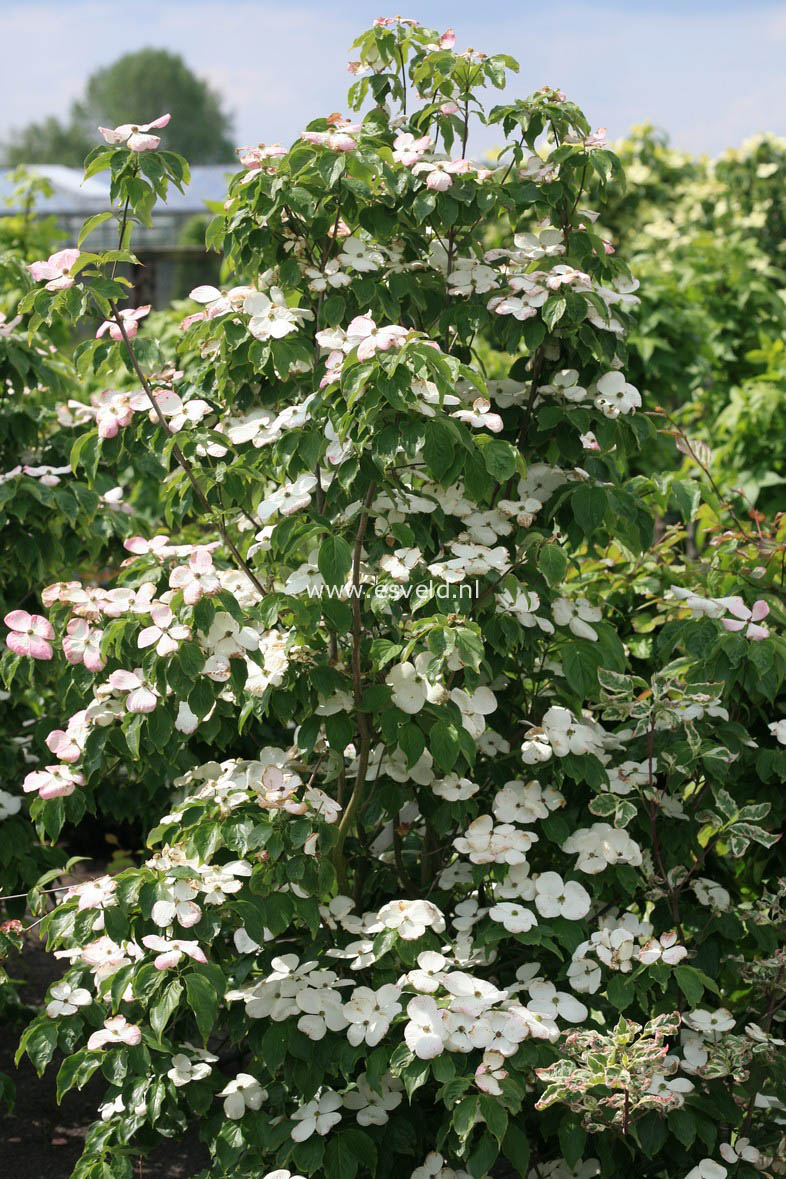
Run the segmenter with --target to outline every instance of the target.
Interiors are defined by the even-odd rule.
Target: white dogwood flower
[[[443,1014],[431,996],[416,996],[407,1004],[407,1013],[409,1020],[404,1030],[404,1038],[411,1051],[420,1059],[427,1060],[435,1058],[443,1052],[447,1035]]]
[[[260,1084],[256,1078],[249,1074],[240,1072],[217,1095],[225,1098],[223,1105],[225,1116],[232,1120],[240,1120],[247,1110],[259,1110],[263,1102],[267,1097],[267,1092]]]
[[[363,986],[355,989],[350,999],[343,1006],[343,1013],[349,1024],[347,1035],[350,1044],[356,1046],[364,1042],[370,1047],[375,1047],[388,1032],[391,1022],[402,1009],[399,1000],[401,992],[395,984],[386,984],[376,990]]]
[[[383,1075],[378,1082],[379,1090],[373,1089],[369,1083],[366,1073],[361,1073],[357,1079],[356,1087],[343,1095],[342,1099],[344,1107],[354,1112],[359,1126],[384,1125],[389,1121],[389,1112],[398,1107],[403,1100],[403,1084],[399,1079],[387,1074]]]
[[[574,881],[564,881],[557,872],[549,871],[539,874],[535,879],[535,892],[534,903],[541,916],[548,918],[560,916],[568,920],[580,920],[589,913],[591,906],[591,897],[582,885]]]
[[[307,1102],[292,1114],[292,1118],[297,1124],[291,1132],[292,1139],[297,1142],[305,1141],[314,1134],[325,1136],[341,1119],[342,1098],[333,1090],[328,1088],[321,1091],[319,1097]]]
[[[76,1013],[80,1007],[90,1006],[93,1001],[93,997],[87,989],[80,987],[75,987],[64,980],[51,985],[49,992],[49,1001],[46,1007],[46,1015],[50,1018],[57,1018],[61,1016],[68,1016]]]
[[[515,934],[526,932],[538,923],[534,914],[528,909],[517,903],[505,901],[492,906],[489,911],[489,917],[502,925],[507,931]]]
[[[393,692],[392,696],[393,704],[408,714],[413,715],[421,711],[426,702],[427,695],[425,685],[413,663],[405,662],[396,665],[390,670],[386,678],[386,683],[392,687]]]

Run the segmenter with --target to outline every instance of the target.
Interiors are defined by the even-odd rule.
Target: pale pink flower
[[[487,1049],[484,1053],[483,1061],[475,1071],[475,1083],[480,1090],[495,1096],[501,1096],[503,1091],[500,1082],[509,1076],[504,1066],[506,1056],[493,1049]]]
[[[456,39],[455,33],[452,28],[448,28],[440,37],[439,45],[440,49],[453,49],[455,45]]]
[[[302,132],[301,138],[314,145],[326,147],[330,150],[344,153],[352,151],[357,147],[356,137],[362,129],[362,123],[353,123],[339,116],[329,116],[327,121],[331,126],[331,130],[324,132]]]
[[[586,273],[563,263],[555,265],[548,275],[545,280],[545,285],[551,290],[558,290],[561,286],[572,283],[580,283],[590,285],[592,280]]]
[[[238,147],[236,150],[241,164],[248,168],[258,168],[262,161],[269,159],[283,156],[287,154],[287,150],[280,142],[268,145],[262,144],[252,146]]]
[[[172,624],[174,615],[168,605],[158,604],[152,608],[151,613],[153,625],[145,628],[139,633],[137,644],[139,648],[146,648],[155,644],[157,654],[162,657],[173,653],[177,650],[179,642],[190,637],[191,631],[187,625]]]
[[[156,402],[161,412],[167,419],[168,428],[174,434],[186,426],[194,426],[213,410],[209,403],[199,398],[193,398],[185,402],[173,390],[159,390],[155,392]],[[159,420],[154,408],[150,408],[148,416],[153,424],[158,424]],[[146,409],[149,404],[146,394],[141,394],[147,404],[141,407]]]
[[[370,315],[354,317],[347,329],[347,344],[350,349],[357,346],[358,359],[367,360],[378,351],[387,351],[402,344],[408,333],[404,327],[396,325],[378,327]]]
[[[676,965],[686,957],[688,952],[685,946],[678,944],[678,936],[675,930],[664,934],[658,939],[650,939],[641,949],[639,958],[642,965],[648,965],[661,960],[668,965]]]
[[[455,102],[449,101],[440,105],[440,113],[444,115],[456,115],[459,111],[459,107]]]
[[[13,319],[9,320],[4,312],[0,311],[0,336],[10,336],[14,329],[22,322],[22,315],[16,315]]]
[[[144,946],[157,952],[153,965],[157,970],[161,971],[177,965],[184,955],[198,962],[203,963],[207,961],[205,954],[197,942],[192,940],[174,939],[167,939],[158,935],[145,935],[141,940]]]
[[[31,614],[23,610],[13,610],[5,616],[4,621],[10,632],[6,638],[7,647],[16,654],[39,660],[50,660],[54,657],[51,642],[55,637],[54,629],[45,617]]]
[[[202,911],[193,898],[197,896],[197,890],[189,880],[175,879],[169,883],[158,887],[159,898],[154,904],[151,911],[152,920],[161,927],[169,927],[176,920],[186,929],[194,925],[201,919]]]
[[[128,1023],[125,1017],[121,1015],[117,1015],[105,1020],[103,1029],[99,1029],[90,1036],[87,1043],[87,1051],[94,1051],[113,1043],[122,1043],[132,1046],[139,1044],[142,1038],[140,1027]]]
[[[160,137],[148,134],[152,129],[160,129],[168,125],[172,116],[168,113],[151,122],[143,125],[130,124],[124,124],[112,129],[99,126],[98,129],[107,143],[114,145],[124,145],[130,150],[139,152],[156,149],[160,143]]]
[[[118,587],[109,591],[103,591],[100,603],[101,612],[108,617],[119,617],[127,613],[134,613],[147,614],[156,591],[155,583],[146,582],[137,590],[126,587]]]
[[[237,286],[226,291],[222,291],[211,285],[202,285],[193,289],[189,294],[189,298],[205,307],[204,311],[189,315],[180,326],[184,329],[194,323],[205,319],[209,320],[233,311],[241,310],[245,298],[258,293],[253,286]]]
[[[78,761],[82,754],[86,740],[91,730],[91,726],[87,719],[86,710],[80,710],[70,718],[65,731],[58,729],[51,731],[46,738],[46,744],[50,750],[61,762],[74,763]]]
[[[148,315],[151,309],[151,304],[135,308],[122,309],[118,313],[128,338],[133,339],[138,333],[139,320]],[[100,338],[108,332],[111,339],[118,342],[123,340],[123,336],[119,326],[114,320],[106,320],[101,324],[96,333],[96,338]]]
[[[128,712],[135,714],[139,713],[144,714],[154,711],[158,697],[158,692],[146,682],[141,670],[130,671],[121,669],[114,672],[110,675],[108,683],[113,690],[126,693],[125,707]]]
[[[393,142],[393,160],[407,167],[411,167],[419,161],[421,157],[433,144],[431,137],[427,135],[417,138],[411,132],[402,132],[396,136]]]
[[[63,467],[53,467],[48,465],[36,466],[24,465],[21,469],[22,473],[37,480],[42,484],[46,486],[56,486],[61,482],[59,476],[67,473],[71,475],[72,471],[70,465]]]
[[[214,567],[210,553],[202,549],[192,554],[186,566],[177,566],[170,575],[169,584],[173,589],[182,589],[185,603],[193,606],[205,595],[214,595],[220,591],[220,583]]]
[[[78,785],[84,785],[84,776],[65,765],[53,765],[30,773],[24,778],[23,789],[27,794],[36,790],[42,799],[49,799],[68,796],[72,794]]]
[[[268,145],[261,144],[255,147],[240,147],[236,149],[240,162],[247,170],[247,174],[241,179],[241,184],[245,185],[253,180],[257,174],[262,171],[271,172],[276,170],[269,161],[287,154],[287,149],[279,143]]]
[[[80,249],[71,248],[55,252],[47,260],[37,261],[29,265],[28,269],[36,282],[46,280],[46,289],[52,291],[64,290],[73,286],[75,280],[71,273],[72,268],[80,255]]]
[[[722,624],[727,631],[743,631],[745,637],[753,641],[760,641],[768,637],[769,631],[767,627],[758,625],[769,613],[769,606],[763,599],[755,601],[752,608],[747,607],[741,597],[736,595],[728,597],[716,599],[725,606],[735,618],[722,618]]]
[[[445,167],[435,164],[422,161],[413,166],[413,173],[427,173],[426,185],[430,190],[446,192],[453,184],[452,176],[447,171]]]
[[[465,409],[453,412],[450,416],[459,419],[474,428],[486,428],[493,432],[500,432],[503,428],[503,419],[495,413],[491,412],[491,403],[485,398],[479,397],[474,401],[471,409]]]
[[[101,653],[100,646],[104,633],[102,629],[92,628],[86,620],[81,618],[74,618],[67,624],[67,633],[63,640],[63,648],[67,661],[73,665],[83,663],[86,669],[93,672],[102,671],[106,662]]]
[[[107,907],[116,903],[116,883],[108,874],[100,877],[80,883],[68,889],[65,899],[78,898],[78,910]]]
[[[453,176],[466,174],[472,171],[472,164],[467,159],[458,159],[453,161],[443,161],[436,163],[431,163],[424,161],[415,164],[412,170],[414,174],[427,173],[426,185],[430,190],[445,191],[451,187],[453,182]]]
[[[160,558],[167,556],[173,548],[169,536],[159,534],[149,539],[140,536],[136,536],[126,539],[123,543],[124,549],[136,555],[153,555]]]
[[[750,1143],[750,1139],[746,1137],[738,1137],[733,1146],[727,1142],[720,1145],[719,1152],[724,1161],[732,1165],[741,1160],[751,1163],[754,1167],[758,1167],[762,1157],[760,1151]]]
[[[72,603],[80,599],[86,594],[79,580],[69,582],[57,582],[45,587],[42,591],[41,598],[43,605],[48,608],[58,601]]]
[[[99,437],[104,438],[111,438],[117,435],[119,428],[129,426],[132,420],[135,408],[134,403],[136,395],[123,391],[105,390],[96,397],[96,421]],[[122,338],[117,335],[112,338]]]

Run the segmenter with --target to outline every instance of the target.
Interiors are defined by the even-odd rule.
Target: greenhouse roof
[[[36,165],[30,167],[29,171],[50,181],[54,191],[50,197],[36,197],[36,211],[43,215],[86,215],[106,210],[110,204],[108,181],[103,174],[84,181],[81,170],[60,165]],[[191,182],[182,194],[171,185],[166,205],[167,211],[187,216],[204,211],[206,202],[224,201],[228,178],[234,170],[232,164],[195,166],[191,170]],[[11,178],[15,169],[1,168],[0,173],[0,215],[22,211],[13,201],[15,185]]]

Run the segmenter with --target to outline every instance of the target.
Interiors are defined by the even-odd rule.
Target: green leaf
[[[74,1087],[81,1089],[87,1082],[102,1062],[102,1052],[90,1052],[86,1049],[83,1049],[64,1060],[57,1074],[57,1089],[56,1100],[59,1105],[64,1094]]]
[[[325,730],[332,749],[343,752],[353,739],[354,735],[354,726],[350,717],[345,712],[340,712],[324,717]]]
[[[451,1123],[454,1130],[461,1140],[467,1138],[475,1125],[479,1106],[479,1097],[474,1095],[463,1098],[456,1106],[453,1112]]]
[[[159,707],[147,716],[147,731],[151,741],[156,749],[165,750],[170,741],[173,730],[172,720],[165,708]]]
[[[145,714],[135,713],[137,714],[126,714],[122,723],[122,729],[131,757],[135,760],[139,760],[142,728],[145,721]]]
[[[590,486],[582,486],[573,493],[571,500],[574,516],[579,526],[587,537],[592,536],[603,523],[605,519],[607,503],[607,494],[602,488]]]
[[[455,640],[456,650],[464,666],[477,671],[485,654],[484,644],[479,634],[467,627],[459,627],[455,632]]]
[[[593,694],[597,695],[597,670],[602,654],[598,655],[592,648],[593,644],[588,640],[571,639],[567,646],[561,648],[563,667],[566,679],[572,690],[582,697]]]
[[[353,1179],[357,1173],[360,1161],[355,1154],[347,1140],[347,1131],[335,1135],[327,1144],[324,1161],[324,1171],[325,1179]]]
[[[436,206],[436,194],[430,190],[424,189],[418,194],[413,202],[413,211],[416,221],[420,223],[433,212]]]
[[[39,1020],[33,1022],[24,1032],[15,1056],[15,1064],[18,1064],[25,1051],[40,1076],[52,1058],[58,1039],[58,1025],[42,1015]]]
[[[340,536],[328,536],[321,544],[318,557],[318,568],[327,585],[336,586],[344,585],[350,570],[352,562],[352,551],[348,543]]]
[[[430,472],[434,479],[441,483],[455,462],[457,441],[454,431],[441,421],[436,420],[427,423],[425,430],[425,439],[423,449],[423,457]]]
[[[385,638],[377,638],[372,641],[370,651],[372,662],[376,669],[381,669],[398,656],[402,650],[402,645]]]
[[[695,1007],[701,1000],[705,987],[704,976],[696,968],[685,965],[676,965],[674,969],[674,974],[679,987],[691,1007]]]
[[[72,470],[76,474],[80,465],[84,468],[89,482],[93,482],[95,478],[101,453],[101,445],[97,430],[89,430],[78,437],[72,446],[69,459]]]
[[[484,1133],[469,1158],[467,1166],[469,1172],[473,1179],[485,1179],[499,1154],[499,1146],[491,1134]]]
[[[408,722],[400,727],[398,731],[398,744],[407,756],[407,768],[411,769],[423,754],[425,747],[425,735],[418,725],[413,722]]]
[[[541,312],[542,318],[547,329],[551,331],[564,315],[567,306],[567,302],[565,296],[551,296],[544,305]]]
[[[348,1149],[358,1161],[362,1165],[372,1174],[376,1171],[377,1163],[377,1149],[370,1136],[358,1129],[348,1129],[341,1132],[341,1136]]]
[[[556,543],[548,543],[541,548],[537,558],[537,567],[546,579],[550,586],[559,585],[564,579],[568,565],[567,557],[561,547]]]
[[[482,455],[484,463],[488,472],[500,483],[507,481],[517,470],[519,453],[510,443],[500,439],[493,439],[483,447]]]
[[[271,1022],[262,1037],[262,1052],[266,1067],[274,1075],[286,1057],[289,1034],[288,1026],[282,1022]]]
[[[611,976],[607,986],[607,997],[612,1006],[621,1011],[628,1007],[635,997],[634,986],[630,980],[618,973]]]
[[[428,1079],[430,1072],[429,1062],[414,1058],[402,1069],[399,1075],[403,1083],[408,1097],[411,1101],[413,1093],[425,1084]]]
[[[520,1176],[526,1179],[528,1172],[530,1157],[530,1149],[528,1140],[523,1130],[511,1122],[508,1126],[502,1145],[502,1152],[507,1160],[514,1166]]]
[[[178,1006],[183,992],[183,985],[180,979],[173,979],[166,987],[161,997],[149,1013],[150,1024],[159,1040],[165,1027]]]
[[[196,682],[188,696],[188,705],[194,714],[201,719],[206,716],[215,703],[214,689],[205,677]]]
[[[449,722],[437,721],[432,727],[429,733],[429,748],[438,767],[446,773],[450,772],[455,764],[461,748],[460,737],[456,726]]]
[[[214,1025],[218,1009],[219,997],[210,983],[202,974],[192,973],[186,977],[186,991],[188,1003],[194,1013],[199,1031],[206,1042]]]
[[[321,309],[320,318],[320,324],[323,326],[335,326],[341,323],[344,317],[346,304],[346,299],[341,294],[333,294],[325,299]]]
[[[586,1131],[582,1128],[579,1118],[572,1113],[568,1113],[561,1119],[558,1131],[558,1137],[562,1153],[569,1167],[574,1168],[582,1157],[587,1137]]]
[[[688,1109],[683,1108],[670,1111],[667,1120],[669,1129],[685,1148],[690,1149],[696,1137],[696,1121],[692,1113]]]
[[[177,654],[177,660],[185,676],[190,680],[196,679],[203,666],[205,659],[204,655],[198,644],[192,641],[185,641],[180,644]]]
[[[640,1121],[635,1124],[634,1130],[644,1152],[649,1158],[653,1158],[665,1143],[667,1136],[666,1120],[653,1111],[649,1111]]]
[[[310,1139],[296,1145],[293,1155],[298,1170],[308,1175],[313,1175],[321,1168],[325,1152],[325,1146],[324,1139],[314,1134]]]
[[[113,212],[102,212],[94,215],[88,218],[83,224],[77,240],[77,246],[80,247],[85,239],[99,226],[112,218]]]
[[[481,1115],[490,1131],[501,1145],[505,1136],[508,1125],[508,1114],[501,1102],[497,1098],[487,1094],[481,1094],[479,1099]]]

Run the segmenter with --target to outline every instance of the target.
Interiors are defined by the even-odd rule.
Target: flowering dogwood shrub
[[[72,463],[92,483],[122,461],[165,471],[150,535],[131,536],[114,586],[64,580],[41,588],[42,617],[9,615],[12,658],[56,663],[68,687],[46,742],[52,758],[25,777],[32,813],[52,836],[81,813],[108,778],[128,793],[167,792],[142,865],[73,886],[42,924],[66,970],[21,1045],[40,1070],[60,1053],[59,1094],[102,1072],[109,1088],[75,1175],[126,1179],[133,1157],[197,1124],[210,1152],[210,1176],[447,1179],[512,1174],[530,1177],[783,1173],[779,1017],[784,998],[784,890],[774,866],[786,763],[778,698],[786,667],[773,545],[748,593],[746,541],[723,539],[698,575],[652,536],[672,489],[630,472],[656,433],[626,372],[626,333],[637,302],[636,279],[595,229],[588,184],[601,202],[619,162],[560,90],[483,109],[483,90],[503,87],[512,59],[456,49],[455,35],[384,17],[355,43],[353,114],[316,119],[292,146],[247,147],[208,242],[224,251],[227,289],[197,287],[176,355],[159,347],[115,266],[129,260],[133,222],[148,222],[157,196],[188,180],[187,164],[164,148],[167,118],[112,130],[88,160],[87,175],[110,171],[119,249],[101,254],[78,250],[65,283],[47,276],[22,304],[32,328],[91,315],[102,321],[77,362],[114,379],[97,401],[71,406]],[[492,167],[467,155],[471,122],[493,123],[507,145]]]

